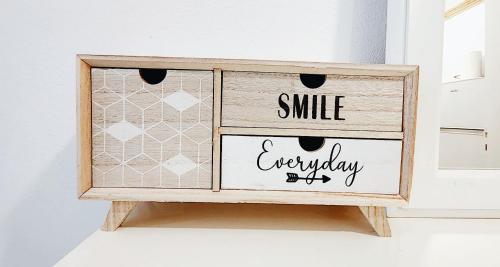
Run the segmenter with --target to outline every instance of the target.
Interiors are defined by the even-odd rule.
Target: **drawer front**
[[[402,144],[400,140],[339,139],[333,138],[319,138],[313,139],[293,137],[246,136],[225,135],[222,137],[221,172],[221,185],[223,189],[276,190],[300,191],[345,192],[365,193],[394,194],[399,194],[400,170]]]
[[[212,174],[212,129],[213,75],[212,71],[186,71],[166,70],[166,77],[164,72],[147,70],[141,72],[137,69],[109,69],[93,68],[91,72],[92,92],[92,187],[207,188],[211,188]]]
[[[222,126],[248,127],[285,128],[357,130],[394,131],[400,132],[402,128],[403,87],[403,77],[342,76],[338,75],[309,75],[278,73],[236,72],[223,72],[222,107]]]

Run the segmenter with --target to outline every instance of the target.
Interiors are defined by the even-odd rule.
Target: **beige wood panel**
[[[311,136],[326,137],[349,138],[381,139],[400,140],[404,137],[402,132],[387,132],[365,131],[334,130],[299,129],[289,129],[267,128],[236,127],[220,127],[218,131],[222,135],[257,135],[280,136]]]
[[[213,192],[212,190],[192,189],[171,189],[149,188],[92,188],[82,195],[81,199],[100,199],[118,201],[144,201],[167,202],[198,202],[221,203],[261,203],[284,204],[303,204],[326,205],[378,206],[391,207],[403,206],[408,202],[398,195],[369,194],[349,193],[306,192],[286,191],[268,191],[246,190],[222,190],[218,192]]]
[[[166,77],[163,81],[155,85],[148,84],[141,79],[138,69],[106,69],[92,68],[92,187],[134,187],[167,188],[204,188],[208,189],[212,187],[212,114],[213,92],[213,75],[211,71],[184,71],[168,70]]]
[[[418,92],[418,84],[419,70],[417,67],[417,70],[405,77],[404,96],[404,105],[403,128],[403,137],[402,160],[401,170],[400,195],[409,201],[411,191],[413,172],[414,158],[417,114]]]
[[[341,75],[359,75],[382,76],[394,76],[403,77],[409,74],[415,70],[416,66],[410,65],[367,64],[332,63],[318,62],[275,61],[268,60],[228,59],[204,58],[155,57],[141,56],[92,55],[79,55],[79,58],[88,64],[93,67],[118,68],[155,68],[166,69],[209,70],[220,69],[224,71],[246,71],[269,72],[296,73],[334,74]]]
[[[92,184],[92,154],[91,149],[92,137],[91,126],[92,122],[91,111],[91,66],[84,62],[77,59],[77,134],[78,141],[77,160],[78,177],[77,190],[78,197],[91,188]]]
[[[319,129],[356,130],[389,131],[402,132],[403,84],[403,79],[399,77],[347,76],[337,75],[328,75],[324,84],[319,88],[311,89],[304,86],[300,80],[299,74],[244,72],[223,72],[222,109],[222,126],[249,127],[284,128]],[[308,119],[293,117],[293,95],[297,94],[302,102],[304,95],[308,95]],[[283,112],[278,102],[279,96],[285,92],[288,96],[281,99],[286,101],[290,109],[287,118],[280,118],[279,112]],[[330,120],[320,119],[321,96],[326,96],[326,115]],[[346,120],[335,120],[335,96],[342,96],[340,103],[339,117]],[[312,96],[317,94],[317,119],[312,118]]]
[[[221,144],[221,137],[220,132],[216,130],[219,129],[220,125],[221,111],[221,97],[222,77],[222,73],[220,69],[214,69],[214,92],[213,115],[213,129],[215,129],[213,132],[213,164],[212,169],[213,173],[212,178],[212,191],[220,191],[220,166]]]

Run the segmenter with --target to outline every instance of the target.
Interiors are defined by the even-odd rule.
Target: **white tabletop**
[[[356,208],[319,206],[257,205],[242,204],[238,205],[190,204],[140,204],[117,232],[103,232],[98,230],[62,259],[56,266],[219,266],[302,266],[500,266],[500,220],[492,219],[424,219],[396,218],[390,219],[393,237],[389,238],[376,237]]]

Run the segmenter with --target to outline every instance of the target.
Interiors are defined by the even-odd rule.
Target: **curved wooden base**
[[[133,201],[113,201],[110,208],[105,221],[100,230],[107,231],[115,231],[124,221],[133,209],[137,206],[137,202]],[[359,206],[360,211],[370,224],[378,235],[382,237],[391,237],[391,232],[390,227],[387,219],[386,208],[384,207],[363,206]]]
[[[358,207],[362,213],[373,228],[378,235],[382,237],[391,237],[391,232],[389,224],[387,218],[386,208],[384,207],[361,206]]]

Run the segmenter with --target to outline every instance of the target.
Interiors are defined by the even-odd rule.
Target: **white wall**
[[[349,62],[383,62],[385,45],[385,14],[386,2],[378,0],[334,1],[329,0],[293,2],[289,1],[186,1],[74,1],[53,0],[49,1],[2,1],[0,11],[0,86],[2,94],[0,112],[0,266],[50,266],[103,222],[108,202],[77,201],[75,175],[75,57],[76,53],[239,58]]]
[[[457,79],[453,77],[459,74],[461,79],[474,78],[466,66],[470,64],[469,55],[472,51],[481,51],[484,55],[485,39],[485,3],[476,6],[458,15],[444,21],[443,52],[443,81],[456,81]]]
[[[387,0],[387,16],[386,39],[386,47],[385,64],[405,64],[406,60],[406,48],[407,42],[406,38],[407,22],[407,0]]]

